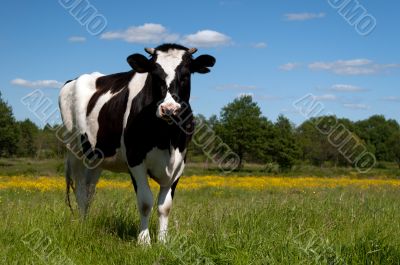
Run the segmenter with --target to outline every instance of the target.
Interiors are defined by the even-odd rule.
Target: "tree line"
[[[400,125],[396,120],[388,119],[381,115],[374,115],[367,119],[354,122],[348,119],[331,116],[312,117],[296,127],[286,116],[280,115],[275,122],[262,115],[261,109],[251,96],[241,96],[222,108],[219,116],[214,115],[208,119],[201,117],[215,132],[216,137],[220,137],[239,157],[239,168],[245,163],[278,164],[281,170],[289,170],[296,164],[308,164],[317,166],[367,167],[380,164],[374,162],[396,162],[400,169]],[[191,149],[193,155],[201,156],[201,150],[192,144]],[[361,161],[363,157],[369,159]]]
[[[246,163],[277,164],[281,170],[289,170],[296,164],[311,164],[317,166],[355,166],[355,158],[363,152],[373,155],[377,161],[394,162],[400,167],[400,125],[396,120],[388,119],[380,115],[374,115],[367,119],[355,122],[345,118],[339,118],[332,116],[312,117],[296,127],[289,119],[282,115],[274,122],[263,116],[260,108],[251,96],[241,96],[224,106],[218,116],[214,115],[207,119],[201,115],[197,117],[206,123],[211,131],[236,154],[239,159],[239,169]],[[0,93],[0,157],[30,157],[38,159],[51,158],[62,158],[66,151],[64,146],[56,137],[54,128],[50,125],[40,128],[30,120],[16,121],[11,108],[2,98]],[[207,161],[210,157],[193,141],[189,148],[189,159],[193,161]]]
[[[29,157],[38,159],[63,157],[65,153],[65,148],[61,142],[56,138],[55,131],[50,125],[46,125],[44,128],[40,128],[34,123],[28,119],[21,121],[17,121],[14,116],[11,107],[2,99],[1,92],[0,95],[0,157]]]

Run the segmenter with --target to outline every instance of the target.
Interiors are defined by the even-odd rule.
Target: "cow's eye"
[[[177,102],[179,101],[179,98],[175,93],[171,95],[173,99]]]

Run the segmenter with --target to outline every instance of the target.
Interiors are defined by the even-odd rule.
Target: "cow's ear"
[[[210,71],[209,67],[213,67],[216,61],[216,60],[213,56],[207,55],[202,55],[193,60],[191,67],[191,72],[195,72],[204,74],[210,72]]]
[[[140,73],[144,73],[149,72],[153,69],[151,61],[143,55],[141,54],[131,54],[127,59],[128,64],[137,72]]]

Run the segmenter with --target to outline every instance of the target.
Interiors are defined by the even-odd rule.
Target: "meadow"
[[[400,264],[400,180],[393,178],[370,178],[338,177],[324,178],[320,177],[242,176],[185,176],[178,186],[171,215],[169,243],[163,245],[156,243],[157,213],[153,214],[151,219],[152,247],[141,247],[136,244],[139,221],[133,189],[127,176],[112,177],[109,173],[100,181],[88,220],[82,221],[75,210],[73,214],[65,204],[64,184],[62,177],[0,176],[0,264]],[[153,190],[157,187],[152,184]]]

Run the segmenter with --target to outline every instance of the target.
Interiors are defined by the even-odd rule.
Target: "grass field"
[[[354,178],[400,178],[400,169],[396,163],[380,162],[377,167],[365,173],[360,173],[357,169],[350,167],[335,167],[331,166],[319,167],[304,164],[296,165],[291,171],[280,172],[277,165],[273,164],[261,165],[263,164],[250,164],[246,163],[240,171],[235,171],[223,174],[227,176],[255,176],[274,175],[290,177],[308,176],[329,177],[333,177],[350,176]],[[44,159],[22,158],[0,158],[0,175],[5,176],[14,176],[18,175],[31,176],[62,176],[64,173],[64,159]],[[198,175],[221,175],[221,170],[216,164],[200,162],[194,163],[187,163],[185,170],[185,175],[189,176]],[[102,175],[114,179],[119,176],[125,174],[117,174],[105,171]]]
[[[185,177],[178,186],[170,219],[170,239],[166,245],[159,245],[155,241],[151,247],[141,247],[136,244],[139,220],[133,190],[127,178],[120,177],[115,180],[107,178],[100,183],[88,220],[82,221],[64,205],[64,192],[63,179],[58,177],[43,178],[25,177],[0,177],[0,264],[400,264],[400,180],[392,179],[311,178],[249,177],[207,177]],[[157,217],[155,212],[151,220],[151,231],[154,240],[157,226]]]

